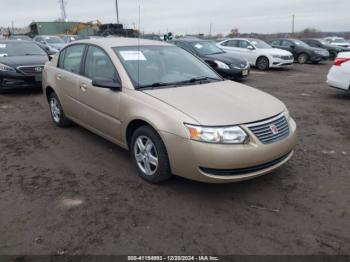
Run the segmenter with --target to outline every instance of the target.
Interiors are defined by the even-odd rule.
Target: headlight
[[[190,135],[190,139],[192,140],[210,143],[225,144],[243,144],[246,140],[248,136],[239,126],[223,127],[208,127],[185,124],[188,130]]]
[[[319,51],[318,50],[314,51],[315,53],[321,55],[325,56],[329,55],[328,51]]]
[[[218,68],[225,69],[230,69],[230,67],[226,64],[220,61],[215,60],[214,62],[216,63]]]
[[[284,112],[284,114],[288,122],[289,122],[290,118],[290,114],[288,109],[286,108]]]
[[[272,55],[273,58],[282,58],[282,56],[280,55]]]
[[[14,68],[0,63],[0,71],[9,72],[16,72],[16,70]]]

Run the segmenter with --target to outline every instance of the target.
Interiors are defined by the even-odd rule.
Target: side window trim
[[[64,65],[65,53],[66,55],[66,49],[63,49],[60,53],[58,59],[58,68],[62,69],[63,70],[64,70],[61,63],[63,62]],[[62,61],[61,59],[62,56]]]

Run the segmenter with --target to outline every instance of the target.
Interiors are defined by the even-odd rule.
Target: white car
[[[225,40],[216,45],[227,52],[242,56],[244,58],[253,66],[254,66],[261,70],[266,70],[270,68],[279,68],[285,66],[292,65],[294,62],[294,58],[292,54],[288,51],[271,47],[270,45],[265,42],[261,40],[257,39],[234,38]]]
[[[350,43],[347,41],[342,37],[328,37],[324,39],[327,41],[325,42],[327,42],[331,45],[343,47],[348,48],[350,47]]]
[[[330,70],[327,77],[327,83],[332,87],[344,90],[349,92],[350,90],[350,52],[342,52],[344,53],[339,53],[335,61],[333,66]]]

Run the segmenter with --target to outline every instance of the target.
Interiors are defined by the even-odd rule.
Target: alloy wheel
[[[50,101],[50,107],[53,118],[56,123],[59,123],[60,121],[61,112],[60,109],[57,99],[54,97],[52,97]]]
[[[155,146],[151,139],[145,136],[141,136],[136,139],[136,141],[134,145],[134,155],[138,166],[143,173],[148,176],[151,176],[155,174],[158,168],[158,154]]]

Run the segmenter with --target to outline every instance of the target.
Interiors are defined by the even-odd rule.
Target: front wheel
[[[303,53],[299,55],[297,59],[297,60],[299,64],[304,64],[308,62],[309,58],[307,54]]]
[[[134,132],[132,138],[130,148],[132,156],[133,161],[136,166],[139,175],[145,180],[151,183],[159,183],[168,180],[172,176],[171,173],[169,161],[166,149],[164,144],[161,138],[154,129],[148,126],[142,126]]]
[[[259,57],[261,58],[258,58],[256,65],[259,70],[268,70],[269,68],[269,62],[268,58],[264,57]]]
[[[330,58],[328,58],[332,61],[335,60],[336,56],[337,58],[337,53],[333,52],[330,52]]]

